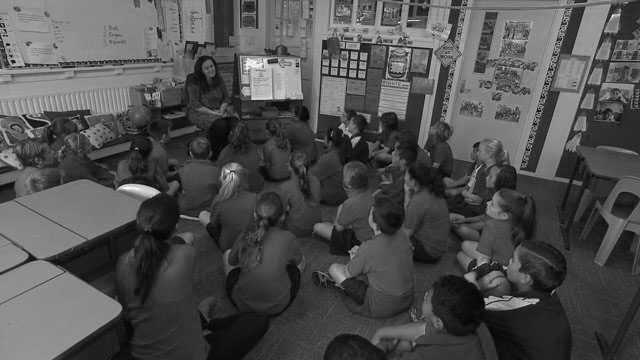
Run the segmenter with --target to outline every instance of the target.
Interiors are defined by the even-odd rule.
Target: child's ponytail
[[[148,157],[150,154],[152,149],[152,145],[151,140],[145,137],[137,137],[132,140],[130,145],[130,149],[129,160],[128,168],[133,176],[146,176],[148,172]]]
[[[488,138],[481,141],[481,145],[484,145],[486,150],[489,154],[491,158],[493,158],[498,165],[509,165],[510,161],[507,153],[504,149],[503,145],[500,140]]]
[[[503,189],[497,192],[500,200],[498,204],[502,211],[509,214],[510,219],[512,223],[512,240],[515,247],[523,241],[533,238],[536,226],[536,206],[533,198],[529,196],[526,197],[514,190],[508,189]]]
[[[305,200],[309,200],[311,197],[311,191],[308,177],[307,170],[309,166],[309,162],[307,157],[305,153],[300,151],[295,151],[291,156],[290,162],[290,166],[293,171],[298,178],[300,188]]]
[[[277,119],[269,119],[266,125],[267,130],[273,137],[275,141],[277,148],[281,149],[286,151],[290,149],[290,145],[288,140],[284,134],[279,120]]]
[[[133,294],[139,295],[141,299],[141,305],[145,303],[150,293],[153,286],[159,270],[167,257],[169,250],[169,246],[166,240],[173,235],[176,225],[179,220],[179,208],[177,202],[170,195],[164,194],[159,194],[141,203],[137,216],[137,228],[140,234],[136,241],[134,248],[134,255],[137,261],[136,274],[136,286]]]
[[[268,192],[261,195],[257,201],[254,213],[255,221],[255,228],[244,233],[242,238],[238,253],[239,260],[242,268],[249,269],[258,265],[262,262],[263,258],[264,245],[263,241],[266,233],[271,227],[278,225],[284,213],[284,206],[279,195],[273,192]]]
[[[234,196],[239,192],[248,186],[247,178],[248,174],[247,170],[237,163],[227,163],[222,167],[220,177],[221,186],[219,191],[212,203],[212,205],[222,201],[224,201]]]

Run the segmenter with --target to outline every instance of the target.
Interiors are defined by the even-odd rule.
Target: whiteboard
[[[56,60],[61,63],[74,63],[78,62],[152,59],[157,58],[157,29],[158,23],[157,12],[153,2],[145,0],[46,0],[45,5],[45,14],[50,20],[48,32],[25,31],[21,30],[16,31],[16,38],[23,58],[33,44],[53,44]],[[0,1],[0,12],[7,12],[11,15],[15,29],[17,20],[17,12],[10,1]]]
[[[240,88],[240,95],[242,100],[252,100],[251,88],[252,84],[251,73],[251,69],[265,69],[269,70],[272,83],[272,99],[265,99],[260,95],[260,100],[303,100],[301,81],[301,61],[299,57],[293,56],[244,55],[238,55],[238,61]]]

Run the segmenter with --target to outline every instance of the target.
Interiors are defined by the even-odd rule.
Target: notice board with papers
[[[301,62],[300,57],[290,56],[248,55],[238,55],[238,69],[237,73],[238,79],[238,92],[242,100],[302,100],[303,96],[301,82]]]

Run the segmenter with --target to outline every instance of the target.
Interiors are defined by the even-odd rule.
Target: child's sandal
[[[330,288],[335,287],[335,282],[330,275],[324,272],[320,271],[314,271],[312,274],[312,279],[314,284],[317,286],[325,288]]]

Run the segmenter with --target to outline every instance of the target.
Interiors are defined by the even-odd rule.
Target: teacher
[[[208,131],[211,125],[219,118],[233,113],[231,102],[231,98],[228,93],[224,82],[217,71],[217,65],[214,59],[210,56],[200,56],[195,63],[193,73],[189,74],[186,79],[186,85],[187,105],[189,120],[198,128]]]

